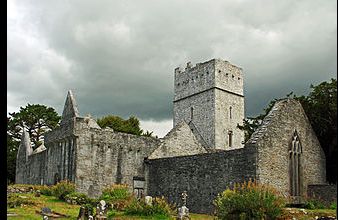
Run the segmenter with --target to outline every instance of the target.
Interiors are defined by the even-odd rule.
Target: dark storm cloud
[[[8,34],[8,107],[12,111],[27,103],[41,103],[53,106],[61,113],[67,90],[72,89],[75,94],[81,114],[89,113],[97,117],[111,113],[123,116],[135,115],[144,120],[163,120],[172,118],[173,76],[174,68],[189,61],[194,63],[216,58],[222,58],[242,67],[245,75],[246,115],[257,115],[271,99],[283,96],[291,91],[301,94],[307,93],[310,84],[328,80],[336,74],[337,63],[336,38],[337,34],[336,21],[336,1],[200,1],[74,1],[9,1]]]

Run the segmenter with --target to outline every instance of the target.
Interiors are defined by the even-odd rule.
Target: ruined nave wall
[[[111,129],[101,129],[88,127],[85,122],[78,119],[75,133],[78,137],[76,143],[76,162],[76,175],[75,182],[78,191],[88,194],[91,197],[95,197],[99,195],[104,187],[114,184],[129,184],[131,191],[133,186],[133,177],[139,177],[144,178],[144,158],[150,155],[160,143],[159,139],[116,132]]]

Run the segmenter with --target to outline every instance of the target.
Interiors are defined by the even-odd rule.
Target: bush
[[[68,194],[75,192],[75,184],[70,182],[66,180],[65,181],[61,181],[59,182],[54,186],[53,187],[53,196],[54,196],[62,200],[65,200],[65,196]]]
[[[232,190],[228,189],[218,195],[213,204],[216,206],[216,216],[220,219],[274,219],[282,214],[282,207],[284,207],[285,201],[283,197],[274,189],[270,186],[257,184],[257,183],[250,180],[249,182],[245,182],[241,184],[236,184]]]
[[[39,185],[35,187],[35,190],[39,190],[42,195],[51,196],[53,195],[53,186],[41,185]]]
[[[117,214],[117,212],[115,210],[111,210],[107,212],[107,218],[109,219],[113,219],[113,216],[114,218]]]
[[[129,192],[128,187],[127,185],[119,184],[115,184],[111,186],[104,189],[103,188],[102,194],[99,199],[100,200],[104,200],[108,205],[112,205],[114,208],[115,209],[120,211],[124,210],[128,203],[130,203],[133,197],[133,195]]]
[[[165,216],[167,217],[173,214],[175,208],[169,204],[167,202],[163,197],[161,198],[156,197],[153,199],[153,203],[152,205],[148,205],[146,204],[144,199],[139,200],[139,201],[135,199],[126,207],[125,212],[127,214],[131,215],[152,216]]]
[[[13,208],[18,207],[22,205],[35,205],[35,202],[34,202],[30,200],[28,199],[30,198],[22,198],[22,196],[15,194],[10,194],[9,196],[8,194],[7,201],[7,205],[9,208]]]
[[[338,203],[334,202],[328,207],[331,209],[337,209],[337,204]]]
[[[313,210],[314,209],[325,209],[325,206],[323,202],[318,199],[312,199],[314,198],[306,200],[305,204],[303,206],[304,208]]]
[[[71,192],[73,193],[68,194],[65,196],[65,200],[67,203],[81,205],[89,203],[90,204],[95,203],[92,198],[88,198],[88,196],[82,193],[75,192]]]

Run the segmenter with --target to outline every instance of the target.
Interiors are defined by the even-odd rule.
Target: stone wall
[[[308,185],[307,191],[307,195],[312,198],[319,199],[328,205],[330,205],[333,201],[337,202],[337,185],[321,184],[323,185]]]
[[[215,145],[215,115],[214,111],[215,107],[214,103],[215,103],[215,90],[208,90],[208,91],[195,95],[186,99],[181,100],[177,102],[174,102],[174,127],[180,123],[184,121],[184,122],[188,123],[192,121],[196,128],[198,132],[201,136],[207,145],[206,147],[211,147]],[[193,111],[192,116],[191,115],[191,111]]]
[[[229,186],[237,182],[241,182],[250,178],[254,179],[256,176],[256,149],[253,147],[244,148],[227,151],[222,151],[215,153],[209,153],[197,155],[149,160],[146,161],[147,171],[146,179],[147,193],[152,196],[165,196],[171,202],[181,206],[181,201],[180,196],[182,192],[186,190],[188,195],[187,206],[192,212],[207,213],[212,213],[214,208],[212,203],[218,193],[222,192]]]
[[[206,149],[200,144],[198,140],[190,129],[189,125],[184,122],[182,122],[175,127],[162,139],[161,138],[161,143],[157,149],[153,152],[151,154],[147,159],[154,159],[170,157],[183,156],[198,154],[207,153]]]
[[[75,157],[76,141],[76,137],[74,136],[75,118],[68,121],[64,121],[61,126],[57,128],[52,131],[45,134],[45,145],[47,149],[46,166],[45,178],[44,182],[49,185],[54,184],[57,180],[66,180],[75,181],[75,172],[76,162]]]
[[[76,174],[75,183],[78,191],[87,194],[91,197],[97,197],[101,192],[104,187],[114,184],[129,184],[131,191],[133,186],[133,177],[144,177],[144,158],[150,155],[160,143],[159,139],[116,132],[111,129],[103,129],[91,128],[87,126],[83,119],[78,118],[76,124],[77,125],[75,133],[77,137],[76,144],[77,148],[76,149]]]
[[[321,184],[325,183],[325,155],[301,105],[298,101],[291,99],[286,99],[276,103],[270,112],[263,121],[262,125],[251,137],[247,144],[257,146],[258,152],[258,167],[257,174],[258,180],[262,183],[267,183],[275,187],[286,195],[290,195],[290,184],[291,180],[290,173],[290,152],[293,135],[296,133],[298,134],[302,150],[300,157],[300,189],[302,195],[306,195],[307,185],[314,184]]]
[[[45,181],[46,161],[47,152],[45,149],[45,151],[38,153],[30,155],[29,158],[27,166],[28,167],[27,172],[28,172],[27,179],[27,183],[30,184],[46,184]]]
[[[231,94],[220,90],[216,90],[215,93],[216,98],[215,118],[217,119],[215,123],[215,148],[228,150],[232,149],[241,148],[244,146],[244,132],[237,127],[243,124],[244,114],[244,97],[242,96]],[[229,139],[229,135],[231,135],[232,142],[230,147]]]

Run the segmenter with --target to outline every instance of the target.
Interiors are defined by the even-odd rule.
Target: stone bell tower
[[[226,61],[219,59],[213,59],[202,63],[198,63],[193,67],[189,61],[184,70],[177,68],[175,69],[174,86],[174,127],[180,122],[184,121],[189,124],[196,136],[200,136],[206,148],[227,150],[244,147],[244,132],[237,127],[237,125],[243,125],[244,113],[243,78],[242,69]]]

